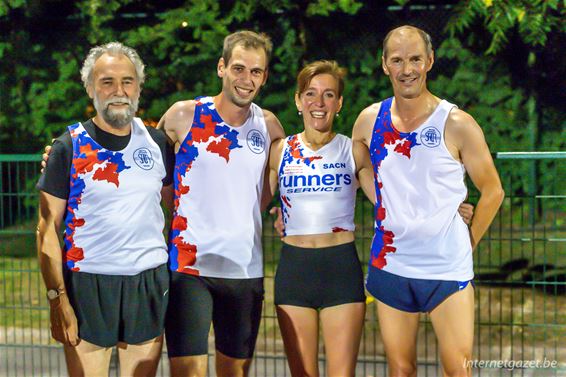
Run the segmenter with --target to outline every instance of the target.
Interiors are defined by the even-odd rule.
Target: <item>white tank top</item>
[[[260,206],[264,175],[270,143],[262,109],[255,104],[251,104],[249,117],[241,127],[233,127],[225,123],[215,109],[212,97],[198,97],[191,129],[176,155],[175,178],[175,210],[169,242],[170,270],[178,272],[209,277],[232,278],[255,278],[263,276],[262,249],[261,245],[262,223]]]
[[[65,260],[68,268],[74,271],[111,275],[133,275],[166,263],[168,256],[163,234],[164,216],[160,205],[162,182],[166,172],[161,151],[139,118],[133,118],[130,142],[122,151],[112,151],[105,149],[92,139],[80,122],[69,127],[73,146],[73,155],[70,178],[70,190],[65,221]]]
[[[392,126],[390,109],[392,98],[382,102],[380,112],[375,123],[370,149],[370,154],[376,175],[376,209],[375,234],[372,245],[370,264],[391,273],[410,278],[465,281],[473,278],[472,251],[468,228],[458,213],[458,207],[467,195],[464,166],[452,157],[445,144],[445,125],[449,112],[456,106],[443,100],[427,120],[415,131],[406,134],[398,131]]]
[[[326,145],[316,151],[310,150],[301,139],[301,134],[287,137],[282,151],[279,172],[279,185],[281,205],[285,227],[285,235],[298,235],[321,234],[345,231],[354,231],[355,227],[354,220],[355,197],[358,184],[355,173],[356,169],[352,153],[352,142],[348,137],[338,134]]]

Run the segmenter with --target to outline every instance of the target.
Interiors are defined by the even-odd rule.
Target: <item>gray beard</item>
[[[124,110],[120,110],[110,109],[109,106],[110,103],[116,102],[115,98],[107,100],[102,105],[96,96],[94,98],[94,106],[98,114],[100,114],[104,120],[107,124],[116,129],[122,129],[130,125],[137,111],[138,107],[138,100],[124,99],[128,104],[128,108]]]

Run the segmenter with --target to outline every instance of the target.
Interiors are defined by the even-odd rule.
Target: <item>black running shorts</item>
[[[275,305],[289,305],[321,309],[342,304],[360,302],[365,302],[365,297],[363,281],[363,273],[354,242],[345,244],[321,248],[304,248],[283,244],[281,255],[275,278]]]
[[[166,318],[166,341],[169,358],[174,357],[204,355],[208,354],[208,336],[212,322],[214,330],[216,349],[225,355],[234,358],[247,359],[253,356],[261,315],[264,293],[263,278],[237,279],[213,278],[196,276],[175,272],[171,272],[171,296]]]
[[[91,343],[101,347],[113,347],[119,342],[130,344],[138,344],[152,339],[162,334],[164,327],[164,320],[169,294],[169,271],[166,263],[158,267],[144,271],[136,275],[107,275],[68,271],[66,282],[69,299],[77,317],[79,329],[79,337]]]

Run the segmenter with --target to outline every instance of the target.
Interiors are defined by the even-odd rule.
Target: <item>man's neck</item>
[[[440,99],[436,97],[429,92],[427,90],[417,97],[413,98],[406,98],[399,96],[395,96],[391,108],[392,119],[395,127],[402,132],[410,132],[416,129],[432,114],[438,105]]]
[[[223,121],[233,127],[238,127],[244,124],[248,118],[251,104],[243,107],[238,106],[233,103],[225,97],[223,93],[221,93],[216,96],[212,98],[216,109]]]
[[[131,132],[131,125],[129,125],[119,129],[113,127],[106,122],[100,114],[98,114],[92,119],[96,126],[106,132],[119,136],[125,136],[130,134]]]

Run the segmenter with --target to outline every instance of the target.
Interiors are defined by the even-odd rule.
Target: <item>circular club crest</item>
[[[141,168],[145,170],[149,170],[153,168],[154,164],[154,160],[153,160],[151,152],[146,148],[138,148],[133,154],[133,158],[136,164]]]
[[[436,147],[440,145],[441,139],[441,135],[439,131],[439,130],[434,127],[427,127],[422,131],[420,135],[421,143],[426,146],[431,148]]]
[[[250,150],[254,153],[259,154],[265,151],[265,138],[259,131],[255,130],[252,130],[248,132],[247,137],[247,144]]]

